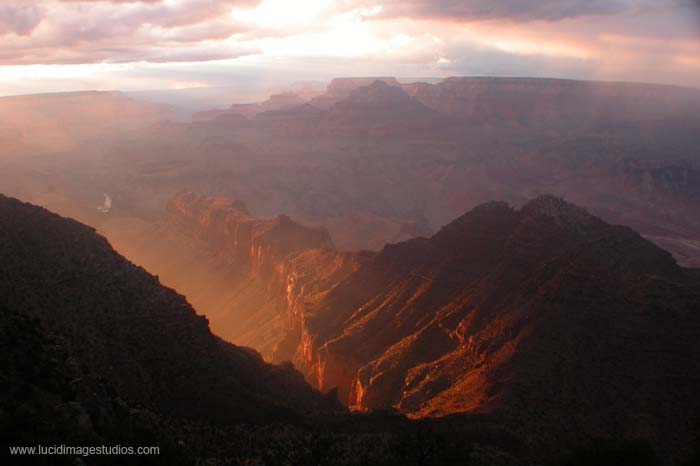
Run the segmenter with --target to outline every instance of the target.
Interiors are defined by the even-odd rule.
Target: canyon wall
[[[238,325],[256,317],[244,332],[229,335],[245,337],[253,345],[261,341],[264,355],[274,361],[291,360],[311,384],[324,392],[336,388],[338,399],[357,411],[396,409],[415,418],[442,416],[458,413],[497,413],[525,438],[557,435],[563,439],[577,432],[626,432],[666,444],[687,440],[688,430],[670,438],[668,432],[678,432],[677,420],[700,414],[692,395],[695,384],[684,373],[697,373],[700,351],[695,336],[700,332],[698,270],[680,268],[670,255],[627,228],[608,225],[584,210],[553,197],[541,196],[519,210],[498,202],[483,204],[452,222],[430,238],[419,238],[386,246],[377,253],[342,253],[331,247],[323,230],[305,228],[289,220],[255,220],[239,204],[184,192],[173,201],[165,223],[171,231],[182,228],[191,242],[180,247],[199,248],[198,260],[218,254],[232,271],[230,282],[219,285],[222,293],[244,293],[219,311]],[[197,291],[183,278],[182,293]],[[217,318],[205,310],[216,332]],[[186,276],[196,280],[192,269]]]
[[[620,120],[635,121],[684,116],[697,116],[700,103],[700,93],[697,89],[637,83],[588,81],[556,79],[471,77],[452,77],[435,84],[418,82],[402,85],[404,90],[426,106],[445,114],[478,121],[499,121],[509,120],[530,126],[544,124],[587,124],[603,120]]]
[[[85,393],[88,409],[99,411],[91,418],[107,417],[119,410],[128,409],[126,403],[111,405],[108,398],[121,397],[136,409],[149,409],[169,416],[227,422],[272,422],[309,416],[312,412],[330,408],[322,396],[304,383],[302,376],[289,365],[266,364],[257,352],[230,344],[211,334],[207,318],[199,315],[181,295],[159,283],[158,279],[116,253],[105,239],[91,228],[38,207],[0,195],[0,310],[5,325],[9,315],[21,316],[34,333],[48,335],[55,339],[55,347],[50,350],[52,364],[58,365],[62,355],[66,359],[67,373],[46,372],[50,366],[30,367],[33,383],[50,376]],[[24,397],[36,396],[27,385],[16,389]],[[37,354],[24,353],[22,367]],[[90,418],[85,414],[82,423],[91,426]],[[5,403],[21,397],[9,394]],[[22,335],[14,335],[21,343]],[[25,415],[33,415],[31,408]]]
[[[109,225],[105,232],[116,249],[158,275],[163,282],[183,293],[199,312],[206,314],[215,333],[229,341],[256,348],[268,360],[280,361],[293,359],[296,343],[300,337],[302,308],[307,297],[323,292],[353,271],[369,253],[340,253],[336,251],[325,228],[302,226],[283,214],[267,221],[253,217],[242,202],[204,196],[184,190],[171,200],[162,219],[157,224],[127,229]]]

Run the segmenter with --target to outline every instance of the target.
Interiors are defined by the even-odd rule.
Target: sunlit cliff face
[[[452,75],[511,75],[647,81],[692,85],[700,84],[700,19],[697,2],[686,0],[537,1],[473,0],[462,2],[415,0],[306,0],[299,2],[272,0],[6,0],[0,6],[0,94],[86,89],[139,89],[201,87],[253,80],[273,84],[284,79],[316,79],[339,75],[445,76]]]

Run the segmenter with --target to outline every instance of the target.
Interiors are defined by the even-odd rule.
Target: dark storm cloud
[[[504,19],[518,21],[544,20],[553,21],[584,16],[612,14],[635,8],[645,8],[655,4],[674,1],[672,0],[662,0],[655,2],[647,0],[385,0],[377,3],[383,6],[385,15],[442,19],[471,20]]]

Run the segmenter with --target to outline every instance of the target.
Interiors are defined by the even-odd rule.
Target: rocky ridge
[[[289,333],[297,332],[295,324],[290,324],[288,314],[309,290],[324,290],[355,269],[367,253],[337,253],[325,228],[303,226],[284,215],[268,220],[258,219],[251,215],[242,202],[210,197],[184,190],[170,201],[164,219],[155,227],[131,236],[114,240],[117,249],[129,257],[137,257],[146,268],[158,274],[164,282],[186,294],[196,307],[207,315],[216,334],[228,340],[258,349],[267,359],[280,362],[292,359],[293,349],[288,349]]]
[[[79,448],[107,446],[112,449],[142,446],[158,446],[158,455],[93,455],[71,454],[31,457],[30,464],[152,465],[165,463],[176,465],[215,464],[238,465],[262,464],[375,465],[415,464],[438,465],[489,462],[489,458],[501,458],[502,464],[515,465],[515,457],[508,453],[517,444],[492,422],[465,419],[456,426],[446,423],[421,424],[394,416],[351,417],[332,397],[322,397],[311,389],[290,366],[272,366],[263,362],[255,351],[225,343],[210,334],[205,319],[197,315],[181,296],[159,284],[157,279],[115,253],[105,240],[88,227],[34,206],[0,195],[0,358],[3,370],[0,376],[0,437],[7,463],[16,464],[16,457],[8,458],[7,446],[63,445]]]
[[[282,318],[274,333],[275,344],[267,356],[277,360],[291,359],[312,385],[325,392],[336,388],[340,400],[357,411],[396,409],[415,418],[442,416],[458,413],[495,413],[510,420],[521,435],[535,439],[553,435],[570,442],[582,431],[608,435],[639,435],[661,446],[688,443],[690,433],[675,423],[700,414],[691,394],[697,387],[697,380],[682,374],[700,373],[696,358],[700,350],[693,335],[700,331],[698,270],[680,268],[670,255],[627,228],[609,225],[576,206],[552,196],[540,196],[518,210],[500,202],[485,203],[447,225],[430,238],[419,238],[387,246],[377,253],[347,254],[328,248],[312,248],[287,254],[260,283],[260,289],[276,298],[273,314]],[[207,198],[190,195],[191,208],[216,204]],[[194,217],[210,218],[207,209]]]
[[[21,315],[37,318],[46,330],[64,339],[67,351],[81,364],[108,380],[127,401],[145,406],[167,415],[225,421],[244,420],[250,422],[297,417],[328,405],[319,394],[308,388],[300,374],[289,367],[268,365],[255,350],[235,346],[211,335],[206,317],[196,314],[184,297],[161,285],[156,278],[114,252],[107,241],[90,228],[37,207],[0,195],[0,290],[1,304]]]

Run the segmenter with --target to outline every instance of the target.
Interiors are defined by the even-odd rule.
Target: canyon
[[[139,445],[159,448],[156,455],[128,455],[128,464],[283,464],[293,461],[299,464],[339,465],[424,463],[425,448],[432,450],[429,464],[442,465],[499,457],[513,464],[514,442],[495,423],[464,419],[457,423],[415,423],[399,417],[351,417],[335,398],[313,390],[290,364],[272,365],[264,362],[255,350],[230,344],[211,334],[206,317],[197,314],[183,296],[164,286],[154,276],[119,255],[92,228],[33,205],[0,195],[0,361],[3,369],[0,375],[0,443],[5,447],[19,445],[67,445],[76,448],[130,448]],[[30,464],[72,465],[77,455],[93,464],[124,464],[118,455],[67,453],[45,461],[28,459]],[[489,445],[483,452],[476,446]]]
[[[323,94],[276,91],[269,99],[198,113],[186,122],[175,109],[137,101],[118,93],[85,93],[0,99],[0,120],[11,122],[0,131],[1,191],[76,220],[69,220],[3,196],[0,200],[1,317],[3,324],[27,333],[26,338],[0,332],[6,348],[30,346],[38,364],[71,374],[76,388],[50,376],[51,387],[36,386],[36,392],[69,391],[81,408],[64,399],[56,409],[129,424],[109,407],[115,405],[153,420],[149,433],[181,439],[206,458],[205,444],[215,444],[224,457],[252,443],[263,459],[267,446],[244,433],[248,427],[283,423],[296,444],[333,465],[339,451],[368,435],[369,445],[401,464],[397,456],[417,431],[455,442],[469,438],[458,458],[470,455],[480,431],[497,451],[538,461],[597,438],[645,441],[669,463],[689,456],[700,412],[696,399],[698,366],[700,231],[700,131],[700,90],[643,84],[520,78],[449,78],[431,83],[372,77],[334,79]],[[17,386],[35,385],[17,350],[10,353]],[[11,119],[24,105],[27,118]],[[53,349],[66,358],[50,362]],[[95,412],[90,393],[99,394]],[[226,425],[226,433],[208,423]]]
[[[155,124],[148,107],[118,117],[131,123],[117,131],[88,131],[65,147],[55,142],[40,145],[7,132],[5,145],[26,156],[7,159],[0,180],[5,192],[98,227],[117,219],[156,223],[170,198],[183,189],[246,201],[249,210],[259,217],[271,218],[283,213],[305,224],[324,226],[340,250],[380,250],[385,244],[431,234],[467,210],[496,198],[518,206],[545,192],[563,196],[609,222],[628,225],[669,250],[685,265],[698,264],[700,229],[697,147],[700,121],[700,90],[656,85],[517,78],[447,78],[435,84],[380,78],[341,78],[331,81],[325,93],[308,99],[285,92],[258,103],[237,105],[184,122],[167,113],[155,113],[163,119]],[[92,119],[102,120],[88,109],[138,107],[140,103],[116,94],[97,93],[63,98],[69,116],[89,112],[70,126],[80,128]],[[53,100],[32,97],[32,112],[58,117]],[[110,193],[115,208],[109,218],[93,215],[105,192]]]
[[[378,252],[344,252],[334,249],[326,230],[302,226],[285,216],[266,221],[252,218],[241,202],[209,197],[185,191],[172,199],[161,226],[113,243],[125,256],[142,258],[144,266],[181,291],[211,320],[213,330],[225,339],[255,347],[271,362],[291,361],[311,385],[323,392],[333,391],[351,409],[362,411],[395,409],[413,418],[439,417],[461,413],[493,413],[533,444],[545,437],[571,443],[581,431],[613,436],[614,432],[633,432],[658,444],[673,445],[689,441],[690,431],[667,430],[676,420],[696,411],[694,379],[682,375],[700,372],[696,356],[700,351],[694,336],[700,331],[698,270],[679,267],[670,255],[626,227],[613,226],[556,197],[540,196],[517,210],[499,201],[479,206],[443,227],[433,236],[387,245]]]
[[[90,228],[37,207],[0,195],[0,211],[2,215],[0,257],[2,262],[0,288],[1,305],[21,315],[39,320],[47,332],[61,336],[65,350],[79,363],[93,370],[85,379],[108,378],[117,391],[132,402],[171,415],[228,420],[280,419],[324,407],[323,398],[306,385],[300,375],[290,367],[267,365],[254,350],[235,346],[211,334],[207,318],[197,314],[184,298],[173,290],[162,287],[157,279],[113,251],[108,242]]]

